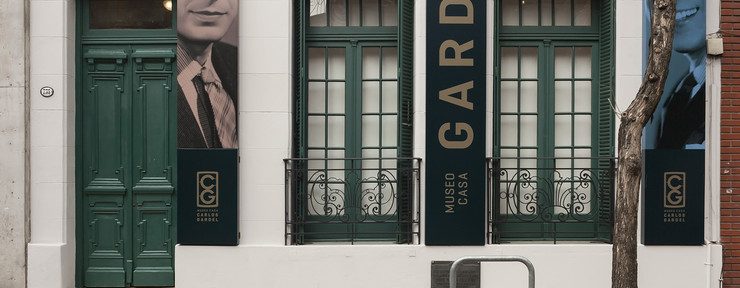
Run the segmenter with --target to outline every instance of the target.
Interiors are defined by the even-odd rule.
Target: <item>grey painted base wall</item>
[[[27,61],[28,25],[27,21],[28,1],[0,1],[0,33],[3,39],[0,43],[0,260],[0,288],[17,288],[26,287],[26,244],[29,238],[28,211],[28,151],[27,147],[28,99],[28,70]]]

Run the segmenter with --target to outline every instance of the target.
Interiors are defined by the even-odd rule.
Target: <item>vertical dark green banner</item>
[[[178,162],[179,166],[178,183],[178,218],[177,227],[179,244],[188,245],[224,245],[233,246],[238,245],[238,228],[237,149],[178,149]]]
[[[644,156],[645,165],[643,183],[644,192],[642,198],[642,240],[644,245],[704,245],[704,209],[705,205],[704,190],[704,163],[705,159],[703,150],[683,150],[653,149],[645,151]]]
[[[485,245],[485,196],[486,182],[485,167],[486,53],[486,2],[481,0],[436,0],[427,2],[427,37],[426,128],[426,241],[426,245]]]

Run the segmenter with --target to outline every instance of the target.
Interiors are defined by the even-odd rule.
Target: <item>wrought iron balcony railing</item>
[[[524,157],[493,157],[488,159],[488,242],[493,243],[527,240],[555,242],[560,241],[589,241],[610,242],[611,238],[615,163],[615,158],[569,157],[560,158]]]
[[[408,244],[418,243],[420,235],[419,220],[419,207],[420,179],[419,170],[421,158],[342,158],[320,159],[293,158],[284,160],[285,166],[285,180],[286,214],[285,237],[286,245],[319,242],[338,242],[352,244],[359,242],[403,243]]]

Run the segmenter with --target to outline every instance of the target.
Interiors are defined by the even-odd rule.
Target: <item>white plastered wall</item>
[[[609,287],[612,246],[601,244],[515,244],[478,247],[429,247],[421,245],[372,245],[354,246],[330,245],[284,246],[284,174],[282,158],[290,157],[292,89],[292,0],[240,0],[240,172],[240,217],[241,245],[236,247],[215,247],[177,246],[176,251],[176,287],[347,287],[349,282],[354,287],[430,287],[430,261],[451,260],[464,255],[522,255],[532,259],[538,271],[537,287]],[[75,270],[74,189],[74,74],[74,53],[75,9],[73,0],[31,0],[31,92],[48,85],[55,89],[55,95],[47,99],[31,94],[31,242],[28,247],[28,286],[36,288],[74,287]],[[701,247],[639,247],[640,285],[646,287],[718,287],[720,245],[708,245]],[[641,0],[617,0],[617,106],[625,107],[640,85],[641,29],[633,15],[641,15]],[[415,64],[415,157],[425,157],[425,109],[426,1],[416,1]],[[484,265],[483,286],[525,287],[524,269],[516,264]],[[717,0],[708,0],[710,31],[719,11]],[[486,97],[492,100],[490,63],[487,68],[488,89]],[[488,17],[488,48],[492,47],[492,17]],[[711,71],[715,71],[715,88],[719,83],[719,65],[710,63]],[[717,229],[713,228],[706,234],[710,242],[717,239]],[[718,223],[719,215],[712,211],[707,224]],[[492,105],[487,106],[487,124],[491,125]],[[712,90],[710,84],[712,99],[718,99],[718,89]],[[710,195],[719,197],[716,185],[712,187]],[[493,15],[491,1],[488,1],[488,15]],[[718,101],[709,106],[716,112]],[[712,160],[710,169],[720,166]]]
[[[513,244],[476,247],[432,247],[421,245],[322,245],[284,246],[284,199],[282,158],[289,157],[292,84],[291,51],[274,45],[291,45],[292,0],[242,0],[240,14],[241,26],[241,110],[240,215],[241,245],[236,247],[177,246],[176,283],[178,288],[197,287],[413,287],[426,288],[431,286],[430,263],[436,260],[450,260],[467,255],[522,255],[531,259],[537,270],[537,287],[609,287],[611,274],[611,244]],[[718,287],[717,263],[721,262],[718,245],[694,247],[647,247],[639,245],[640,287]],[[641,76],[641,23],[634,18],[642,13],[642,0],[617,0],[617,105],[625,108],[639,87]],[[415,21],[414,152],[416,157],[425,157],[426,81],[426,5],[431,1],[416,1]],[[520,264],[485,264],[483,270],[483,287],[526,287],[526,271]],[[492,66],[487,64],[487,125],[492,125]],[[491,51],[493,19],[488,16],[487,46]],[[719,215],[708,215],[710,223],[717,223]],[[492,1],[488,1],[488,15],[493,15]],[[486,136],[487,151],[491,150],[490,137]],[[280,83],[264,83],[268,78]],[[422,192],[424,186],[422,162]],[[493,54],[488,51],[489,63]]]
[[[242,245],[272,245],[284,243],[284,171],[283,158],[290,158],[293,83],[292,60],[292,14],[293,6],[291,0],[239,0],[239,31],[239,89],[240,93],[239,112],[240,161],[239,166],[239,227]],[[180,246],[175,253],[184,250]]]
[[[31,205],[31,239],[28,245],[28,288],[38,288],[75,287],[75,164],[74,151],[75,125],[75,0],[30,0],[30,87],[32,92],[30,96],[30,145],[31,185],[30,189]],[[48,98],[41,97],[38,91],[45,86],[54,88],[54,95]]]

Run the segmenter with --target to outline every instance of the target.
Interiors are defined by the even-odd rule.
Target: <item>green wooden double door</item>
[[[174,286],[174,245],[176,241],[176,131],[177,127],[176,38],[175,0],[74,0],[77,9],[76,84],[76,235],[77,243],[76,287],[161,287]]]
[[[78,242],[78,286],[87,287],[174,286],[175,204],[177,88],[176,84],[175,43],[173,43],[160,45],[149,44],[81,45],[78,96],[78,141],[77,160],[78,186]]]

